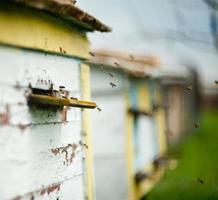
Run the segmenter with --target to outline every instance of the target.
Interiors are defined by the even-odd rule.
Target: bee
[[[59,47],[59,50],[62,54],[63,50],[62,47]]]
[[[194,126],[195,128],[199,128],[199,124],[195,123],[194,122]]]
[[[88,145],[84,143],[83,143],[80,139],[79,144],[82,145],[88,149]]]
[[[72,97],[69,98],[73,100],[78,100],[78,98]]]
[[[184,89],[191,91],[192,89],[192,85],[188,86]]]
[[[113,77],[115,76],[111,73],[107,73],[109,74],[109,76]]]
[[[59,90],[62,91],[65,87],[66,86],[59,86]]]
[[[87,144],[83,143],[83,145],[87,150],[89,148]]]
[[[93,52],[89,52],[90,55],[94,57],[95,57],[95,54]]]
[[[18,126],[23,133],[28,126],[27,124],[19,124]]]
[[[204,181],[202,179],[198,178],[197,180],[200,184],[204,184]]]
[[[110,84],[112,88],[116,87],[116,84],[112,82],[110,82]]]
[[[131,55],[129,56],[132,61],[134,58],[134,57],[135,56]]]
[[[98,107],[97,108],[98,111],[102,111],[102,109]]]
[[[114,62],[114,65],[119,67],[120,65],[116,62]]]

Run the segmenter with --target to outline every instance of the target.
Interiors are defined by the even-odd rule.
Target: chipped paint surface
[[[80,99],[80,81],[79,60],[37,52],[10,48],[0,46],[0,58],[1,62],[0,71],[0,93],[2,94],[0,98],[0,145],[1,149],[0,164],[0,179],[4,180],[4,184],[0,184],[0,199],[29,200],[46,200],[69,199],[69,198],[77,200],[84,199],[84,174],[83,170],[84,148],[81,142],[81,109],[77,108],[57,109],[45,108],[41,108],[34,106],[28,106],[25,94],[29,84],[42,89],[47,86],[51,81],[54,85],[54,89],[64,85],[70,96]]]

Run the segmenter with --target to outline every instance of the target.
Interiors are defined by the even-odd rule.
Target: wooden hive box
[[[0,1],[0,90],[1,94],[0,101],[0,144],[1,148],[0,165],[0,200],[11,199],[17,200],[26,199],[77,199],[93,199],[92,160],[92,146],[90,141],[88,108],[95,108],[96,104],[90,101],[89,80],[89,67],[82,62],[89,57],[89,42],[86,36],[86,31],[110,31],[107,27],[93,17],[82,11],[69,1],[55,0],[31,0],[19,1],[14,0],[10,1]]]
[[[90,62],[92,63],[91,70],[91,84],[92,98],[98,105],[100,109],[92,113],[92,128],[96,187],[96,195],[97,199],[117,199],[129,199],[133,200],[142,198],[154,185],[158,181],[162,174],[162,168],[156,168],[154,162],[159,158],[164,155],[166,149],[164,109],[157,104],[161,104],[161,91],[160,82],[151,76],[146,76],[146,70],[150,70],[159,64],[151,58],[146,58],[114,52],[104,51],[94,52],[94,55]],[[152,176],[152,180],[145,177],[146,174]],[[140,173],[143,176],[139,177]]]

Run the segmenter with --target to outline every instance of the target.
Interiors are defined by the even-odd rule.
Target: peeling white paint
[[[0,114],[8,114],[8,121],[4,123],[0,124],[0,177],[1,182],[0,187],[0,200],[6,200],[21,196],[21,199],[31,199],[33,195],[35,199],[43,200],[50,199],[73,199],[77,200],[84,199],[84,174],[83,159],[84,157],[83,148],[80,143],[82,130],[81,111],[79,108],[68,108],[66,122],[63,121],[62,116],[59,110],[54,111],[38,108],[31,108],[27,105],[27,101],[24,94],[30,83],[32,86],[42,88],[48,84],[50,80],[58,90],[58,86],[65,86],[65,89],[70,91],[70,96],[78,98],[81,96],[80,89],[80,77],[79,60],[56,55],[51,55],[37,52],[6,47],[1,46],[0,49],[0,91],[1,95],[0,100]],[[40,190],[46,187],[52,186],[54,184],[60,184],[60,190],[56,189],[48,194],[40,195]],[[60,148],[60,154],[53,153],[56,148]],[[72,162],[68,162],[72,153],[74,156]],[[47,81],[40,85],[40,80]],[[74,149],[69,145],[75,145]],[[66,146],[70,147],[63,150]],[[9,108],[7,112],[6,105]]]

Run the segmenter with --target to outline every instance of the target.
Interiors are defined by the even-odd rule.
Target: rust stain
[[[75,152],[72,152],[70,156],[70,163],[72,163],[75,156]]]
[[[23,133],[25,130],[29,125],[27,124],[18,124],[18,126]]]
[[[116,84],[112,82],[110,82],[110,84],[112,88],[116,87]]]
[[[46,192],[46,188],[42,188],[44,189],[41,189],[40,194],[42,197]]]
[[[42,196],[47,193],[49,195],[51,193],[56,192],[54,191],[59,191],[60,189],[61,184],[59,183],[55,184],[53,184],[41,189],[40,191],[40,195]]]
[[[20,90],[21,88],[20,84],[18,83],[20,82],[16,82],[15,86],[13,87],[17,90]]]
[[[55,148],[57,149],[53,149],[51,150],[52,152],[55,156],[59,154],[60,152],[59,153],[59,148]]]
[[[17,196],[12,199],[13,200],[21,200],[21,197],[19,196]]]
[[[52,153],[56,156],[62,154],[64,154],[64,157],[65,159],[63,163],[65,166],[65,164],[68,165],[68,164],[73,162],[73,158],[75,157],[75,150],[77,149],[78,145],[74,143],[73,144],[69,144],[66,146],[53,149],[51,149]]]
[[[5,107],[5,112],[0,113],[0,124],[5,125],[9,124],[10,114],[10,109],[8,104],[6,104]]]
[[[59,191],[60,189],[60,184],[56,184],[49,186],[47,189],[47,193],[49,194],[55,191]]]
[[[68,109],[65,105],[62,110],[60,112],[61,116],[61,120],[62,122],[66,122],[67,120],[67,113]]]

